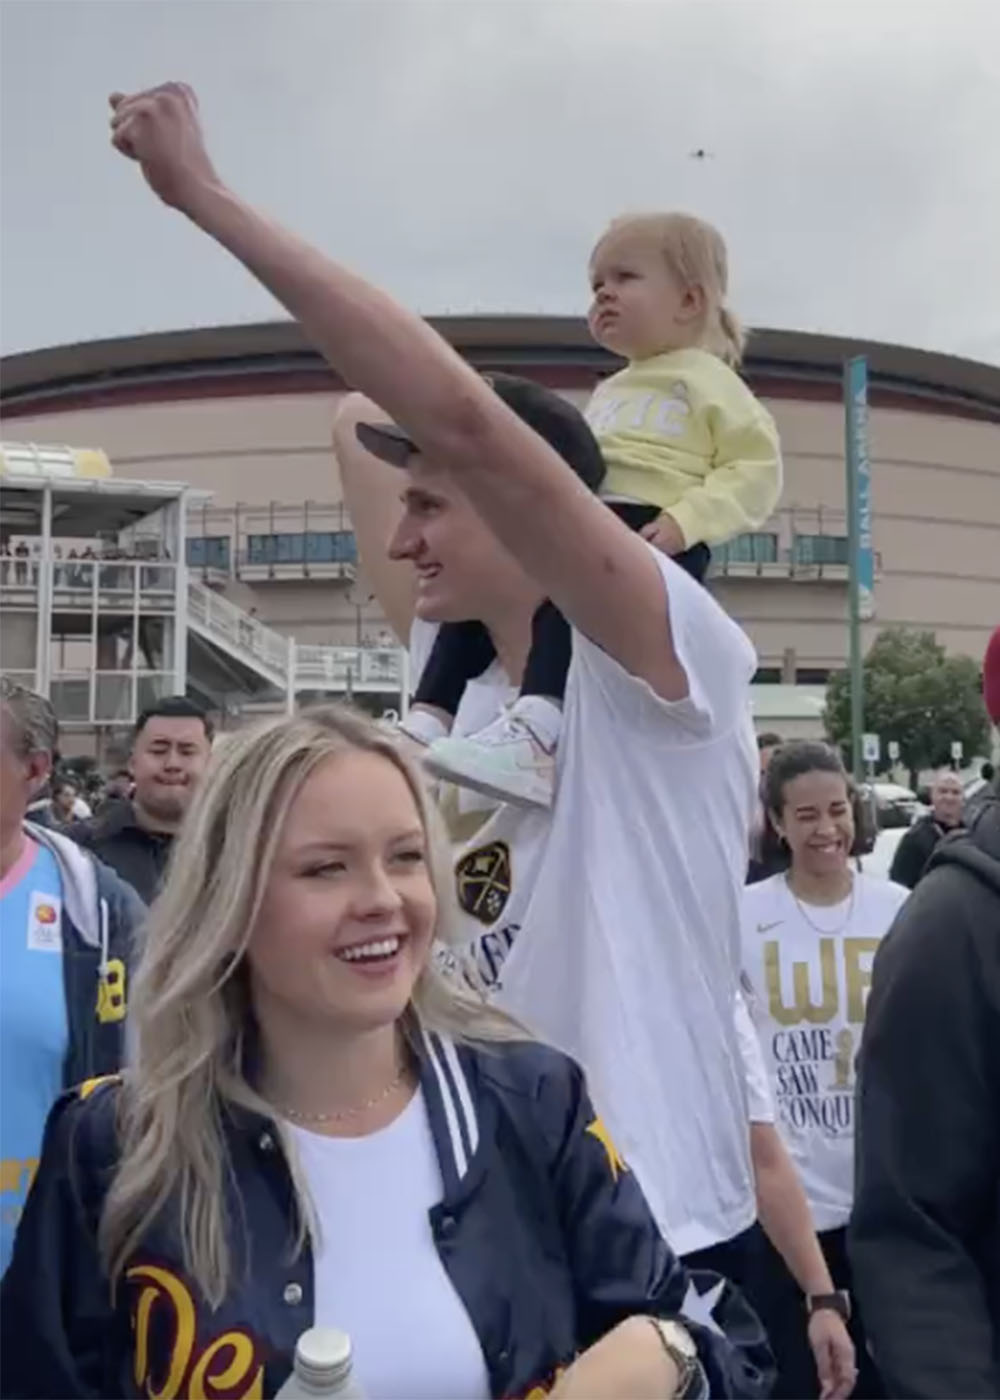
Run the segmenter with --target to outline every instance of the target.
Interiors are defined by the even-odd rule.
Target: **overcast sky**
[[[0,339],[5,353],[61,342],[186,326],[273,318],[280,310],[235,264],[149,194],[135,170],[106,143],[106,93],[179,77],[196,86],[217,164],[237,189],[424,312],[581,312],[585,305],[587,251],[608,217],[630,208],[683,208],[716,220],[729,241],[736,308],[748,322],[896,341],[1000,362],[1000,0],[560,0],[399,0],[1,0]]]

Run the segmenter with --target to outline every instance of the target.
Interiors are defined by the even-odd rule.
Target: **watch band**
[[[684,1336],[690,1345],[691,1351],[684,1350],[671,1339],[668,1328],[673,1326],[682,1327],[679,1323],[665,1323],[663,1319],[647,1315],[647,1320],[653,1328],[664,1351],[676,1368],[678,1377],[677,1384],[673,1392],[672,1400],[708,1400],[709,1394],[707,1380],[692,1339],[684,1328]]]
[[[806,1299],[808,1315],[812,1316],[817,1312],[826,1310],[832,1311],[842,1318],[845,1323],[849,1321],[851,1316],[851,1305],[849,1293],[845,1290],[837,1290],[830,1293],[815,1294],[807,1295]]]

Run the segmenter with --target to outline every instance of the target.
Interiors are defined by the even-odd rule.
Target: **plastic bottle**
[[[336,1328],[317,1327],[308,1330],[301,1335],[296,1344],[293,1371],[277,1394],[276,1400],[353,1400],[364,1400],[364,1395],[352,1372],[352,1353],[350,1336]]]

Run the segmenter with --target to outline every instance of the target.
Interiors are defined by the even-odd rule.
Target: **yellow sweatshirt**
[[[585,415],[601,446],[608,470],[601,494],[650,504],[669,512],[681,530],[688,548],[696,543],[719,544],[743,532],[758,528],[773,513],[782,489],[782,465],[778,435],[772,417],[733,370],[711,352],[688,348],[633,362],[597,387]]]

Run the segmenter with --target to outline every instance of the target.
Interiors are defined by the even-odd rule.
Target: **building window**
[[[795,564],[808,566],[819,565],[846,565],[848,561],[848,542],[846,536],[832,535],[815,535],[797,534],[794,539],[793,556]]]
[[[327,563],[355,563],[357,558],[356,539],[353,531],[253,534],[247,535],[247,562],[252,565]]]
[[[215,568],[228,572],[230,568],[230,536],[203,536],[201,537],[188,537],[186,541],[186,554],[188,566]]]
[[[796,669],[795,676],[796,684],[819,686],[825,686],[828,682],[832,671],[827,667],[801,667]]]
[[[753,678],[753,684],[780,684],[782,680],[782,672],[780,667],[759,667],[756,672]]]
[[[720,563],[747,565],[778,562],[778,536],[772,533],[744,533],[718,547],[717,556]]]

